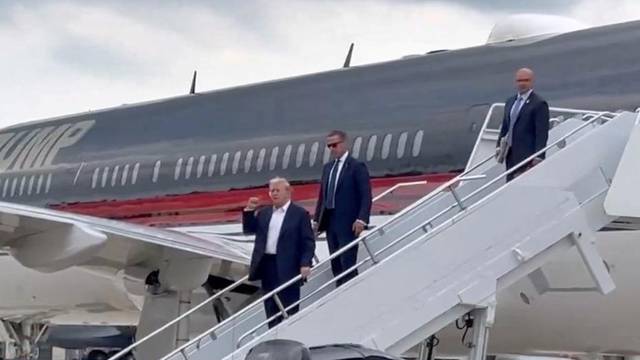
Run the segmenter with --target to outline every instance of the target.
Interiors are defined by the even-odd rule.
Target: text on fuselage
[[[14,132],[0,133],[0,172],[11,170],[17,171],[18,170],[37,169],[51,165],[59,151],[78,142],[94,124],[95,120],[88,120],[75,123],[58,125]]]

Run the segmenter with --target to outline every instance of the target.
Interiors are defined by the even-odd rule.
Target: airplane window
[[[390,150],[392,135],[388,134],[384,137],[382,145],[381,156],[383,160],[388,158]]]
[[[204,164],[206,160],[206,158],[203,154],[202,156],[200,156],[197,169],[197,178],[199,178],[202,176],[204,169]]]
[[[375,149],[377,141],[377,135],[372,135],[369,139],[367,150],[367,153],[366,157],[367,161],[371,161],[373,158],[375,153]]]
[[[45,188],[45,193],[49,193],[51,185],[52,179],[52,175],[50,172],[47,176],[47,178]]]
[[[235,175],[237,173],[241,156],[241,151],[237,151],[234,156],[232,167],[232,173]]]
[[[416,133],[413,144],[412,153],[413,157],[417,157],[420,153],[423,137],[424,131],[420,130]]]
[[[283,156],[282,168],[286,170],[288,167],[290,159],[292,148],[292,146],[291,145],[287,145]]]
[[[104,168],[101,183],[101,187],[103,187],[104,188],[106,186],[107,180],[109,173],[110,169],[108,166]]]
[[[400,134],[400,136],[398,142],[397,154],[397,158],[400,159],[404,156],[406,145],[408,135],[407,131]]]
[[[21,182],[19,192],[19,196],[22,196],[24,194],[24,190],[26,182],[26,176],[23,176]]]
[[[40,194],[41,191],[41,187],[43,182],[43,174],[40,174],[37,185],[37,194]],[[5,186],[6,188],[6,184],[5,182]],[[100,169],[95,169],[98,170]],[[97,180],[97,175],[96,178]]]
[[[140,165],[140,163],[136,163],[132,172],[132,177],[131,184],[134,185],[136,184],[139,171]]]
[[[359,158],[362,142],[362,137],[356,137],[353,144],[351,154],[355,159]]]
[[[209,176],[207,177],[212,177],[215,171],[215,167],[217,160],[217,156],[218,155],[214,154],[210,156],[210,161],[207,174]]]
[[[264,161],[266,153],[266,149],[264,148],[262,148],[259,153],[258,158],[256,164],[256,168],[257,172],[261,172],[264,165]]]
[[[194,157],[190,157],[187,162],[186,168],[185,171],[185,179],[189,179],[190,178],[193,167],[194,161]]]
[[[330,155],[330,151],[328,147],[325,146],[324,148],[323,159],[323,164],[325,164],[329,162]]]
[[[91,188],[94,189],[96,187],[99,174],[100,168],[96,168],[93,173],[92,178]],[[41,185],[42,179],[39,180],[38,191],[37,191],[39,194],[39,190]]]
[[[302,166],[305,148],[307,146],[303,143],[304,144],[300,144],[297,151],[296,162],[296,167],[299,168]]]
[[[32,175],[30,178],[28,186],[28,192],[27,190],[28,195],[31,195],[32,193],[34,183],[35,179],[35,175]]]
[[[220,168],[220,175],[222,176],[225,174],[226,170],[227,163],[229,158],[229,154],[227,151],[223,156],[221,161]]]
[[[13,178],[12,184],[11,187],[11,192],[10,196],[13,197],[15,196],[16,187],[17,183],[17,178]]]
[[[128,176],[130,165],[128,164],[126,164],[123,170],[121,182],[121,186],[125,186]]]
[[[310,168],[314,166],[317,159],[319,144],[319,142],[314,142],[311,147],[309,157]]]
[[[9,180],[8,178],[6,179],[5,179],[4,183],[2,196],[3,198],[6,197],[7,192],[8,188]]]
[[[154,169],[152,177],[152,182],[155,183],[157,182],[161,165],[161,161],[159,160],[155,162]],[[123,175],[123,184],[126,182],[125,178]]]
[[[177,160],[177,161],[174,173],[174,180],[176,180],[177,181],[179,179],[183,162],[183,159],[181,158]]]
[[[111,183],[111,187],[114,187],[116,183],[119,170],[119,165],[118,165],[114,167],[114,170],[112,176]]]
[[[247,173],[249,172],[251,167],[251,163],[253,159],[254,150],[252,149],[251,149],[247,151],[246,157],[244,165],[244,172]]]
[[[269,166],[269,170],[272,171],[275,169],[276,165],[277,158],[279,151],[279,147],[277,146],[272,149],[270,161]]]

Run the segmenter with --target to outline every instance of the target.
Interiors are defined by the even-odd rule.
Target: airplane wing
[[[247,265],[250,258],[249,247],[239,245],[228,239],[214,236],[200,237],[176,231],[81,215],[38,207],[5,202],[0,202],[0,248],[6,248],[22,265],[44,272],[54,272],[73,266],[81,266],[94,268],[123,269],[129,267],[154,268],[162,258],[162,253],[168,249],[180,251],[199,256],[211,257],[221,261]]]

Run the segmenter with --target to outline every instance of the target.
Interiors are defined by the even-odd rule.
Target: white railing
[[[159,334],[180,322],[204,307],[222,297],[248,281],[248,275],[247,275],[203,301],[183,314],[170,321],[156,330],[138,340],[134,343],[125,348],[107,360],[118,360]],[[426,179],[421,181],[405,182],[397,183],[374,197],[371,201],[374,203],[391,194],[400,188],[422,185],[427,185]],[[317,264],[319,262],[317,258],[314,258]],[[204,233],[211,234],[210,232],[202,232]],[[213,233],[219,236],[221,234]]]
[[[423,231],[425,235],[434,229],[432,223],[447,212],[457,207],[462,211],[466,209],[465,201],[485,190],[508,175],[518,170],[529,163],[532,159],[559,144],[579,131],[598,121],[609,121],[616,115],[611,113],[586,110],[555,108],[549,108],[555,112],[563,112],[569,114],[582,115],[585,123],[526,159],[516,166],[502,173],[484,185],[463,198],[459,197],[455,188],[462,182],[485,179],[486,175],[469,175],[476,169],[493,159],[493,155],[486,157],[459,175],[443,184],[427,195],[408,206],[390,218],[374,230],[360,237],[322,261],[318,265],[328,264],[332,260],[354,247],[362,244],[367,253],[367,257],[342,273],[338,276],[332,278],[296,302],[285,308],[278,296],[278,292],[303,279],[300,274],[280,286],[221,322],[212,327],[162,358],[162,360],[167,360],[180,353],[184,359],[188,359],[190,355],[185,350],[195,345],[197,350],[217,338],[216,332],[230,323],[238,324],[237,320],[253,310],[260,310],[264,301],[273,297],[281,312],[255,326],[238,338],[236,346],[240,345],[243,340],[276,318],[282,316],[285,320],[289,317],[288,310],[300,304],[331,285],[336,281],[348,275],[352,271],[369,262],[375,265],[379,262],[378,256],[417,231]],[[377,251],[373,252],[366,241],[370,234],[378,233],[382,234],[385,226],[400,218],[409,212],[433,199],[444,192],[450,192],[455,200],[454,204],[446,208]],[[186,318],[208,304],[220,298],[248,280],[248,275],[225,288],[180,316],[173,320],[114,355],[108,360],[116,360],[121,358],[150,339]],[[424,185],[427,181],[418,181],[397,184],[374,197],[373,201],[378,201],[401,187]],[[491,105],[472,153],[471,160],[479,145],[481,136],[486,130],[493,111],[497,108],[505,106],[501,102]],[[201,342],[205,337],[209,337],[210,341],[205,343]],[[312,278],[320,275],[312,273]]]
[[[281,304],[276,294],[296,281],[300,281],[300,276],[293,279],[256,301],[256,303],[261,303],[271,297],[279,304],[280,313],[275,315],[252,328],[237,339],[236,348],[241,346],[244,339],[253,334],[273,320],[281,316],[286,319],[288,318],[287,311],[328,287],[333,285],[335,281],[339,280],[346,276],[352,271],[369,262],[375,265],[380,261],[379,255],[396,245],[418,231],[422,231],[423,235],[407,244],[402,249],[387,255],[390,256],[409,246],[413,243],[421,240],[433,231],[437,231],[443,224],[434,227],[433,223],[451,210],[457,207],[461,212],[467,209],[466,201],[484,191],[509,175],[514,173],[526,166],[534,159],[578,132],[599,120],[611,120],[606,112],[586,114],[586,118],[592,117],[583,124],[529,157],[510,169],[501,173],[490,181],[463,198],[458,196],[455,187],[461,182],[484,179],[484,175],[467,176],[466,174],[494,158],[494,155],[489,156],[464,173],[449,181],[428,195],[430,199],[444,192],[450,192],[454,199],[454,203],[439,212],[419,225],[408,231],[376,252],[372,252],[367,245],[365,237],[361,237],[332,255],[327,261],[362,243],[368,254],[366,258],[325,283],[303,298],[285,308]],[[190,344],[186,345],[161,360],[167,360],[182,350],[186,349]],[[188,354],[182,352],[183,357],[188,360]],[[491,195],[490,194],[478,200],[482,200]],[[207,335],[203,334],[201,338]]]
[[[496,129],[489,129],[489,125],[496,110],[503,109],[507,105],[504,103],[493,103],[490,107],[486,115],[470,156],[466,168],[473,165],[472,163],[476,156],[484,135],[488,131],[500,131],[500,126]],[[555,113],[570,115],[596,115],[602,112],[590,110],[576,109],[557,107],[550,107],[548,111]],[[552,126],[564,120],[556,116],[549,119]],[[501,120],[499,124],[503,124]]]
[[[443,225],[433,227],[432,223],[440,217],[456,207],[461,211],[466,210],[465,202],[471,198],[479,194],[511,174],[528,165],[533,159],[564,141],[568,138],[598,121],[609,121],[616,115],[606,112],[590,112],[583,117],[585,123],[576,128],[507,171],[501,173],[490,181],[463,198],[457,197],[455,186],[464,181],[483,179],[485,176],[466,176],[472,171],[489,161],[493,159],[493,155],[486,158],[463,173],[440,186],[428,195],[408,207],[379,227],[379,232],[386,225],[418,206],[434,198],[444,192],[451,192],[455,200],[453,204],[431,217],[374,253],[370,251],[366,242],[367,236],[360,237],[348,245],[342,248],[319,264],[324,264],[354,247],[362,243],[367,251],[368,256],[338,276],[332,278],[309,294],[285,308],[277,295],[281,291],[291,285],[302,280],[302,276],[298,275],[262,297],[249,306],[201,334],[189,342],[161,359],[168,360],[179,353],[185,359],[189,358],[191,354],[187,353],[187,349],[195,345],[196,351],[218,338],[216,332],[227,324],[236,320],[247,313],[253,308],[258,306],[262,307],[263,301],[273,298],[279,308],[279,313],[253,327],[238,338],[234,346],[239,347],[246,338],[265,326],[271,321],[281,316],[286,321],[290,315],[286,312],[327,287],[331,286],[338,280],[346,276],[352,271],[369,262],[375,266],[379,261],[378,255],[391,248],[417,231],[422,231],[424,234],[411,242],[419,241]],[[205,343],[200,343],[205,337],[209,337],[210,341]],[[389,255],[390,256],[410,246],[406,245],[399,250]],[[234,323],[237,327],[244,319]],[[494,193],[492,193],[478,200],[480,201]]]

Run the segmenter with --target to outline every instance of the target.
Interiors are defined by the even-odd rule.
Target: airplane
[[[348,66],[336,70],[237,87],[187,95],[19,124],[0,130],[0,246],[9,256],[0,256],[0,268],[13,268],[14,276],[1,277],[3,289],[16,296],[0,296],[0,314],[6,333],[19,333],[12,338],[0,329],[0,342],[18,344],[25,349],[33,348],[35,335],[46,324],[83,324],[77,319],[90,319],[87,325],[135,325],[148,331],[178,315],[179,294],[209,285],[211,291],[222,288],[245,273],[252,245],[235,234],[241,209],[249,196],[261,195],[266,200],[265,184],[274,176],[284,176],[294,183],[294,199],[312,211],[317,193],[319,173],[330,156],[322,141],[330,129],[344,129],[352,139],[351,155],[367,162],[375,194],[403,182],[427,181],[427,185],[406,190],[401,197],[381,200],[374,205],[374,216],[390,215],[463,170],[491,104],[502,101],[513,92],[513,72],[526,65],[537,73],[536,89],[552,106],[612,111],[637,109],[640,92],[638,54],[640,47],[640,21],[559,33],[545,27],[537,33],[492,41],[482,46],[430,53],[376,64]],[[498,324],[505,324],[503,340],[519,332],[522,317],[542,326],[558,312],[569,315],[591,294],[569,290],[534,298],[527,284],[520,284],[501,296],[506,305],[498,309]],[[578,353],[609,352],[640,353],[640,343],[627,337],[626,347],[584,331],[572,341],[558,346],[555,338],[529,337],[523,346],[510,347],[500,343],[501,336],[492,337],[499,352]],[[607,236],[620,236],[621,231],[602,232],[599,245],[610,249],[609,265],[619,274],[618,287],[633,294],[640,290],[633,280],[629,251],[619,254],[619,246],[632,247],[633,243],[609,241]],[[174,290],[174,308],[159,319],[149,315],[158,305],[148,291],[160,292]],[[255,289],[250,285],[227,305],[231,310],[252,298]],[[611,305],[610,311],[634,310],[628,302],[617,303],[596,298],[585,302]],[[554,312],[548,314],[545,306],[530,312],[524,298],[553,303]],[[620,319],[619,324],[603,327],[616,334],[632,331],[631,320]],[[582,322],[602,318],[581,311]],[[580,265],[566,260],[564,270]],[[541,18],[527,17],[528,26]],[[192,295],[207,296],[201,289]],[[623,232],[634,238],[635,231]]]

